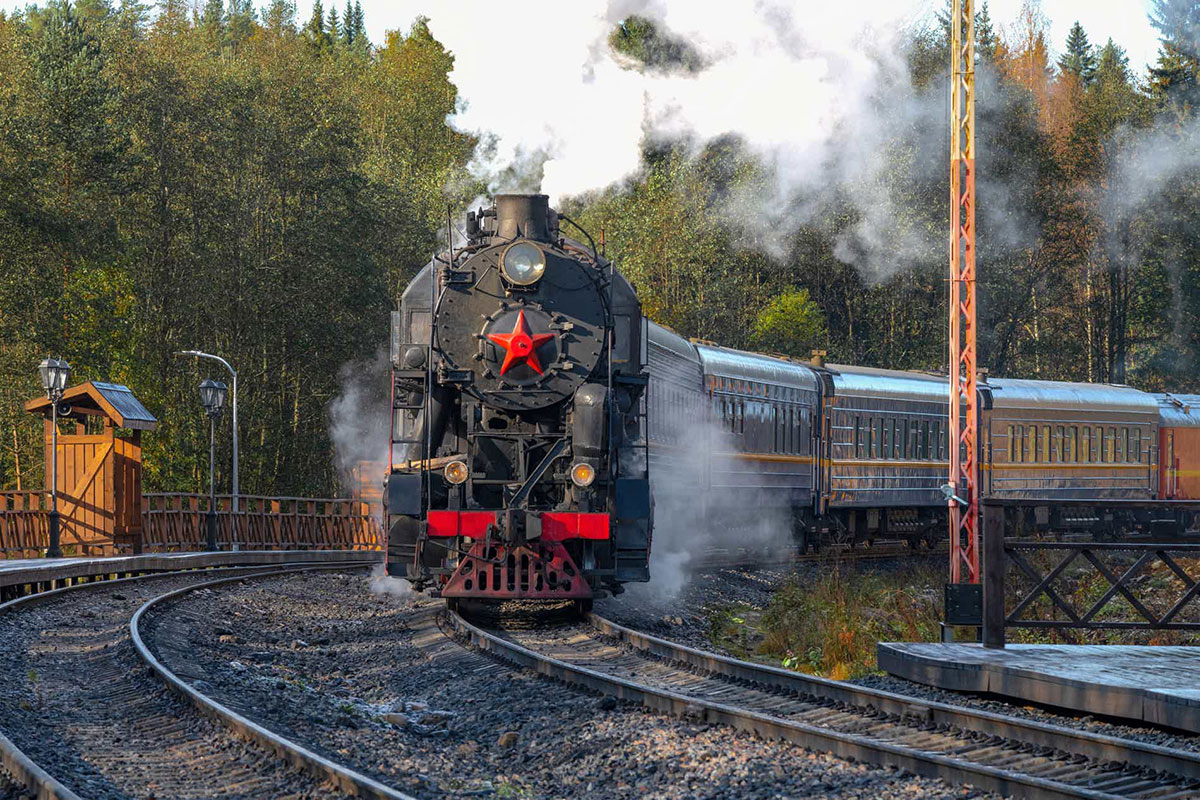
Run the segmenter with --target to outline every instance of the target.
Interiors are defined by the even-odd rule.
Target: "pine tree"
[[[353,7],[350,0],[346,0],[342,18],[342,27],[340,39],[341,44],[348,49],[355,45],[356,30],[354,24]]]
[[[1076,21],[1070,30],[1066,43],[1066,51],[1057,63],[1062,73],[1073,75],[1080,79],[1085,86],[1091,84],[1096,71],[1096,56],[1085,32],[1080,23]]]
[[[304,27],[304,33],[314,45],[318,46],[322,45],[325,34],[325,22],[323,6],[321,0],[314,0],[312,14],[309,20]]]
[[[1161,32],[1161,45],[1156,66],[1150,69],[1151,92],[1160,103],[1167,103],[1175,107],[1179,113],[1188,113],[1200,103],[1200,4],[1192,0],[1156,0],[1150,16],[1152,24]]]
[[[201,29],[211,34],[218,34],[224,31],[225,15],[223,0],[206,0],[203,10],[200,17],[200,25]]]
[[[1129,59],[1124,49],[1117,45],[1110,37],[1104,47],[1100,49],[1099,61],[1094,72],[1094,79],[1098,81],[1127,84],[1130,82]]]
[[[246,41],[253,34],[256,23],[256,14],[252,0],[229,0],[227,12],[229,39],[236,44]]]
[[[327,41],[332,45],[340,42],[340,27],[337,12],[335,7],[331,5],[327,19],[326,26],[326,33]]]
[[[998,43],[998,36],[991,20],[986,0],[985,0],[980,11],[976,14],[975,27],[977,46],[977,51],[981,59],[988,61],[994,61]]]
[[[365,28],[365,19],[360,0],[355,0],[354,5],[353,17],[355,32],[355,40],[360,48],[367,49],[370,45]]]
[[[276,33],[288,29],[294,32],[295,22],[295,3],[291,0],[271,0],[270,4],[264,12],[263,17],[264,27]]]

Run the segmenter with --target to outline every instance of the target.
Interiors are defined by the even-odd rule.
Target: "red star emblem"
[[[543,369],[536,353],[537,348],[554,338],[553,333],[531,334],[524,318],[523,309],[519,313],[512,332],[507,334],[487,334],[487,338],[505,349],[506,354],[500,369],[500,374],[504,375],[513,367],[524,362],[539,374],[543,374]]]

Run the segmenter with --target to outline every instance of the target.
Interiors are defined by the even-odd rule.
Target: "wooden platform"
[[[1005,649],[986,649],[977,644],[909,643],[880,643],[876,651],[880,668],[896,676],[916,682],[951,690],[991,694],[1084,713],[1123,719],[1200,733],[1200,647],[1176,646],[1093,646],[1009,644]]]
[[[290,551],[261,551],[165,553],[128,556],[49,559],[45,558],[0,560],[0,588],[33,584],[55,580],[74,579],[103,575],[153,572],[221,566],[264,565],[303,562],[326,563],[369,564],[381,561],[382,553],[378,551],[354,550],[294,550]]]

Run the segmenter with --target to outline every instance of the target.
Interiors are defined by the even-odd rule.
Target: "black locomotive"
[[[575,224],[550,208],[545,195],[499,195],[493,207],[467,214],[467,246],[434,258],[408,285],[392,324],[393,391],[390,466],[386,492],[389,573],[438,590],[447,599],[570,599],[585,607],[602,591],[619,592],[623,582],[648,580],[651,522],[645,407],[646,331],[638,299],[630,285],[596,249],[563,236],[560,223]]]

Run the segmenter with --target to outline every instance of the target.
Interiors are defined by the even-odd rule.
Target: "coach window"
[[[880,456],[885,459],[890,457],[892,442],[892,427],[891,420],[882,418],[881,422],[882,432],[881,441],[882,443]]]
[[[1065,438],[1063,426],[1056,426],[1054,434],[1054,444],[1052,452],[1052,459],[1060,463],[1065,460]]]
[[[1134,428],[1130,433],[1130,461],[1141,463],[1141,433],[1140,428]]]
[[[1114,461],[1118,463],[1125,462],[1128,449],[1128,428],[1121,428],[1114,431],[1114,444],[1115,454]]]
[[[1107,431],[1106,438],[1108,461],[1111,462],[1115,462],[1118,460],[1116,456],[1117,430],[1113,427],[1109,427]]]

